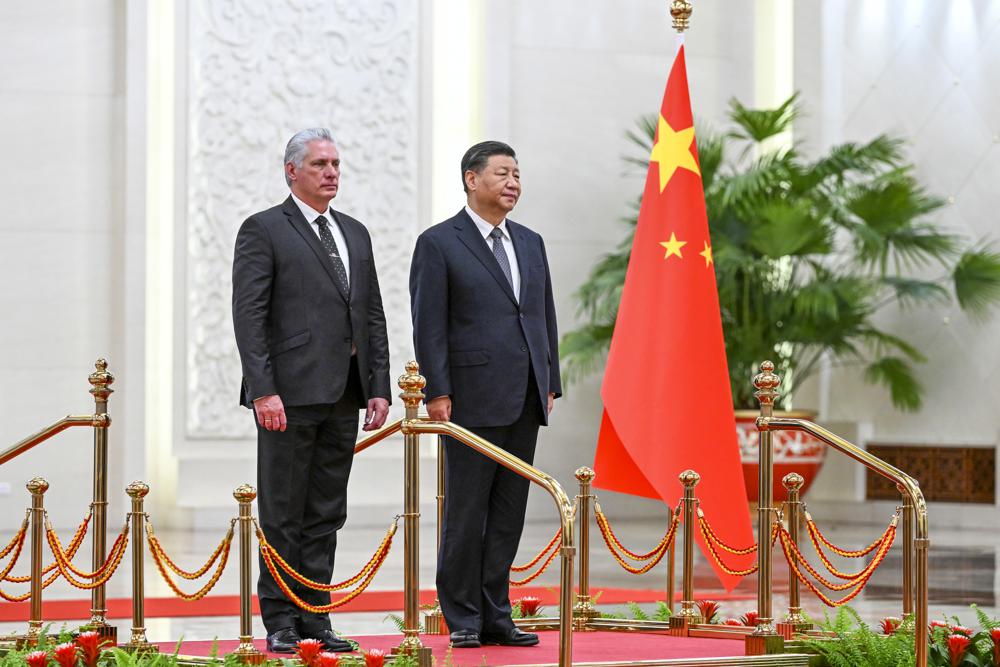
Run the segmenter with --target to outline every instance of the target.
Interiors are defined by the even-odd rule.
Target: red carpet
[[[583,632],[573,634],[573,663],[590,662],[630,661],[743,656],[743,642],[724,639],[712,639],[673,637],[663,634],[608,632]],[[519,648],[489,646],[478,649],[453,649],[452,662],[456,667],[470,667],[508,665],[532,665],[556,663],[558,659],[558,633],[553,631],[539,632],[540,643],[537,647]],[[365,649],[391,650],[401,641],[401,635],[369,635],[353,637]],[[431,648],[438,664],[442,664],[448,645],[448,636],[425,635],[420,637],[424,645]],[[213,642],[184,642],[179,654],[193,656],[207,656]],[[219,641],[217,654],[221,656],[236,649],[238,641]],[[173,652],[175,644],[160,644],[161,651]],[[255,645],[262,651],[266,650],[264,640],[258,640]]]
[[[239,612],[239,598],[235,595],[208,596],[197,602],[188,602],[175,597],[146,597],[145,602],[146,618],[208,616],[237,616]],[[400,611],[403,607],[403,591],[367,591],[337,612]],[[47,621],[76,620],[89,618],[90,599],[43,601],[42,617]],[[599,603],[603,605],[629,602],[648,603],[665,599],[661,590],[642,589],[604,588],[592,590],[595,596],[600,591]],[[558,594],[554,588],[525,586],[511,591],[511,599],[530,595],[539,597],[550,609],[557,604]],[[0,603],[0,622],[28,620],[29,602],[17,603]],[[131,600],[127,598],[114,598],[107,601],[108,618],[131,618]],[[720,593],[711,596],[716,601],[754,599],[752,595],[728,595]],[[420,596],[420,604],[430,604],[435,600],[434,590],[423,590]],[[253,602],[254,614],[260,613],[255,595]]]

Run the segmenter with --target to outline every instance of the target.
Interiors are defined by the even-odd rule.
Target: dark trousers
[[[357,436],[359,408],[363,401],[356,365],[352,362],[351,375],[344,394],[337,403],[286,407],[287,428],[284,432],[263,430],[258,424],[258,510],[261,526],[267,540],[292,568],[312,580],[323,583],[331,582],[338,531],[345,523],[347,514],[346,492]],[[306,637],[331,627],[328,614],[314,614],[300,609],[284,595],[260,558],[258,592],[262,619],[268,634],[285,627],[295,627]],[[309,589],[284,576],[291,589],[306,602],[315,605],[330,604],[330,594]]]
[[[513,627],[509,594],[509,571],[515,557],[522,531],[529,488],[529,481],[451,438],[445,438],[445,502],[437,574],[438,598],[448,626],[452,631],[464,629],[490,634],[505,632]],[[501,427],[466,427],[471,431],[529,463],[533,461],[538,431],[542,418],[537,387],[532,377],[529,384],[522,413],[516,423]]]

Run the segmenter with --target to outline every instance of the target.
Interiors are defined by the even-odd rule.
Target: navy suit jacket
[[[410,293],[416,358],[427,381],[425,392],[428,400],[448,394],[452,400],[452,421],[465,427],[506,426],[516,421],[523,411],[530,372],[534,375],[542,408],[543,423],[547,423],[547,394],[561,395],[557,329],[551,280],[543,240],[538,234],[508,219],[507,226],[515,251],[520,277],[520,298],[516,298],[489,245],[463,208],[457,215],[424,231],[417,239],[410,271]]]
[[[277,393],[286,407],[337,402],[344,392],[350,367],[352,346],[356,346],[360,379],[365,400],[375,397],[390,398],[389,355],[385,320],[369,232],[357,219],[330,209],[346,240],[350,266],[350,293],[344,296],[336,284],[333,267],[318,237],[290,196],[280,205],[252,215],[241,226],[236,241],[233,270],[233,320],[243,370],[240,403],[250,408],[253,399]]]

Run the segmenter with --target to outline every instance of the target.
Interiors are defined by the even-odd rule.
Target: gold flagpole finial
[[[690,25],[690,19],[693,9],[691,2],[687,0],[673,0],[670,4],[670,12],[672,19],[674,29],[679,33],[683,33]]]

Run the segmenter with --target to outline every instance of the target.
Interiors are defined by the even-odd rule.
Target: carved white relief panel
[[[343,163],[341,192],[332,205],[363,221],[371,231],[389,329],[391,365],[394,377],[411,353],[407,276],[410,254],[418,229],[417,183],[418,19],[417,0],[271,0],[191,0],[188,12],[186,214],[186,432],[191,439],[247,438],[253,432],[249,412],[237,405],[241,372],[231,322],[231,266],[235,234],[246,216],[281,202],[287,195],[281,164],[284,146],[294,130],[314,126],[329,127],[337,139]]]

